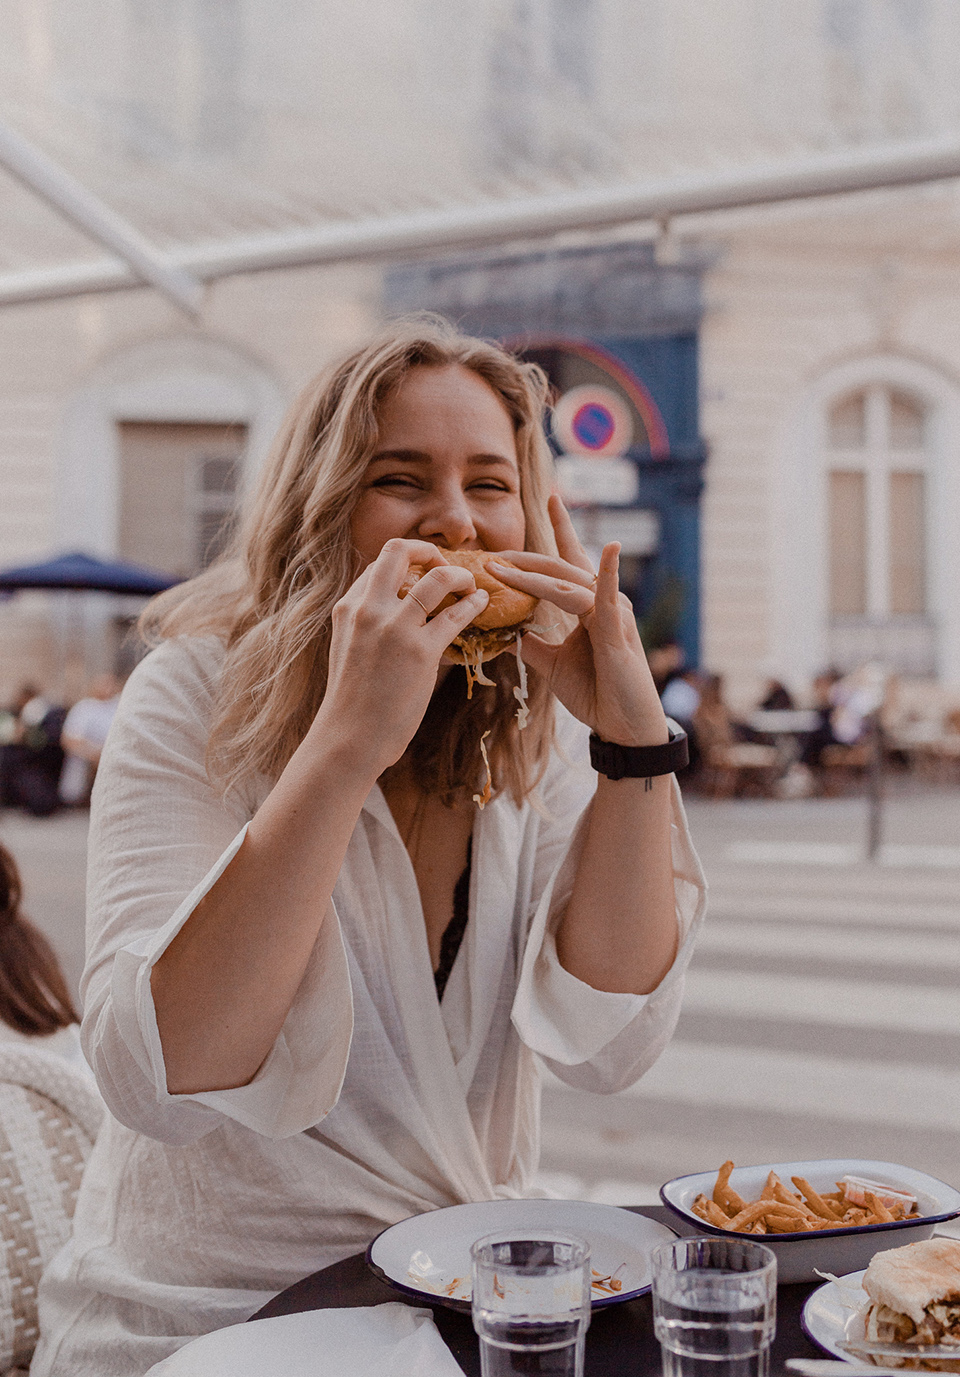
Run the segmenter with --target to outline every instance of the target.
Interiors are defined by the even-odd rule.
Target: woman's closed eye
[[[371,486],[375,488],[403,487],[418,491],[424,485],[415,477],[408,474],[388,474],[379,477],[372,482]]]
[[[416,491],[424,490],[424,483],[412,474],[387,474],[374,479],[370,486],[379,489],[395,488]],[[509,485],[499,478],[487,478],[471,481],[464,491],[471,492],[503,494],[514,491]]]
[[[468,490],[483,490],[501,492],[512,492],[513,488],[506,482],[500,479],[491,477],[475,480],[468,486]]]

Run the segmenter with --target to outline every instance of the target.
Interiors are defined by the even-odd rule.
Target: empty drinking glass
[[[776,1326],[776,1260],[772,1251],[758,1243],[734,1238],[698,1237],[661,1245],[652,1254],[654,1328],[661,1346],[664,1377],[766,1377],[769,1370],[769,1352]]]
[[[583,1377],[585,1333],[589,1324],[591,1299],[588,1245],[573,1236],[544,1229],[532,1235],[529,1230],[488,1235],[473,1244],[473,1323],[480,1340],[482,1377],[509,1377],[513,1374],[542,1374],[551,1377]]]

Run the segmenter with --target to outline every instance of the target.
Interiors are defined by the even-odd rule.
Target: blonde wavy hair
[[[311,381],[290,409],[225,553],[206,571],[152,600],[141,617],[140,631],[150,645],[171,637],[217,636],[226,650],[207,754],[207,772],[227,789],[259,774],[275,780],[302,741],[322,701],[326,684],[333,609],[362,568],[351,540],[350,523],[367,466],[376,449],[379,407],[412,368],[458,365],[475,372],[499,396],[514,424],[528,550],[557,552],[546,503],[552,486],[552,464],[542,425],[548,386],[544,373],[486,341],[465,336],[442,319],[419,317],[400,321]],[[518,804],[535,786],[545,768],[553,733],[553,698],[545,684],[530,671],[528,725],[519,734],[513,690],[520,680],[515,658],[507,652],[486,667],[497,688],[476,690],[469,700],[462,668],[449,670],[406,754],[424,788],[452,803],[475,791],[482,778],[480,739],[486,731],[494,792],[507,789]]]

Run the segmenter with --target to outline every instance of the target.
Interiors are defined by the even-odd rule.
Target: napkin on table
[[[412,1377],[463,1377],[462,1371],[439,1334],[429,1310],[392,1302],[370,1307],[317,1310],[229,1326],[195,1339],[150,1369],[146,1377]]]

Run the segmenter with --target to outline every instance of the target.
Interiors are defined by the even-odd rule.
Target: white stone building
[[[0,114],[135,226],[163,254],[182,259],[344,220],[788,160],[865,143],[950,135],[960,130],[960,10],[949,0],[506,0],[272,6],[265,0],[21,0],[0,15]],[[701,663],[726,675],[733,700],[748,703],[769,674],[803,690],[820,667],[878,657],[906,673],[960,684],[960,197],[954,182],[674,218],[667,232],[649,221],[561,238],[568,250],[655,241],[658,262],[692,266],[701,278],[700,432],[708,448],[701,522]],[[196,566],[243,479],[260,462],[284,407],[305,380],[384,315],[399,257],[232,272],[208,285],[196,320],[149,286],[82,293],[105,264],[104,250],[4,173],[0,180],[0,568],[76,548],[187,573]],[[73,695],[85,674],[114,656],[128,605],[31,593],[0,605],[0,698],[26,676]]]

